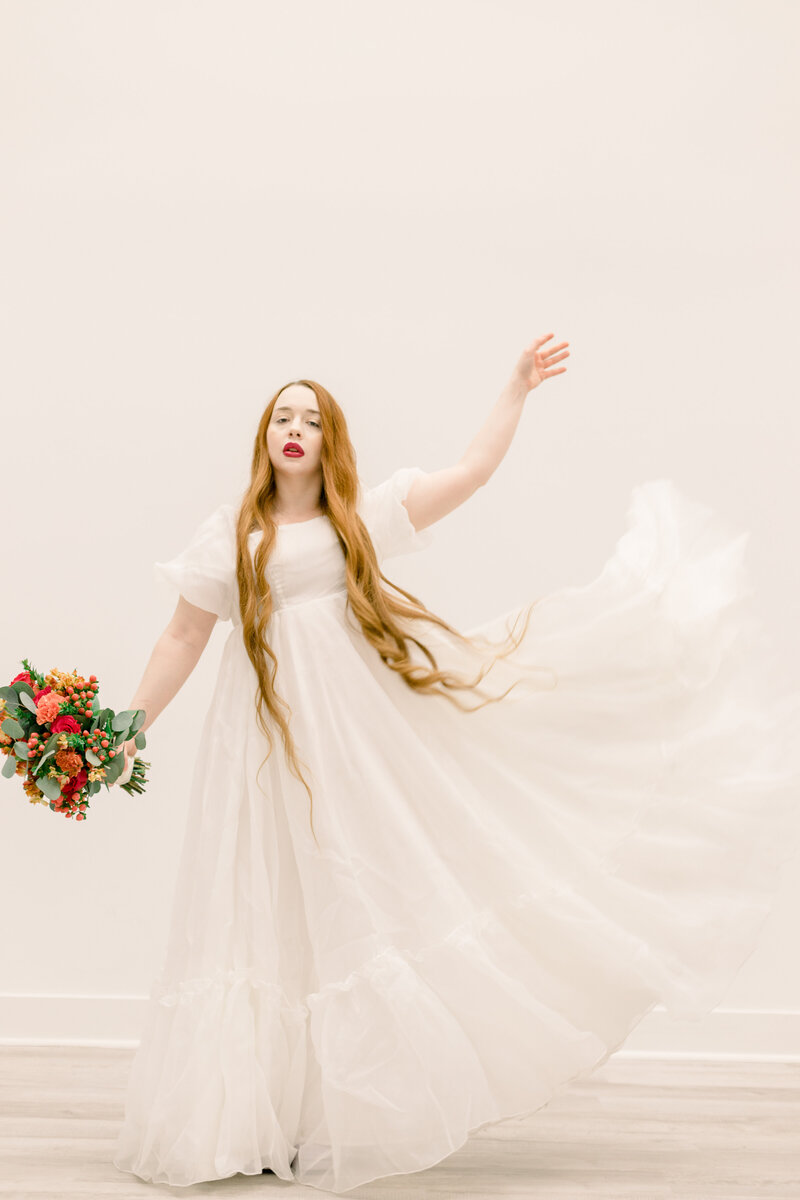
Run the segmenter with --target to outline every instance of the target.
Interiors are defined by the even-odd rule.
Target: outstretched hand
[[[551,334],[537,338],[523,351],[514,372],[524,383],[529,391],[534,389],[545,379],[565,371],[567,367],[555,367],[554,364],[569,356],[569,351],[565,349],[570,343],[563,342],[543,350],[540,348],[555,335]]]
[[[123,746],[125,758],[125,767],[122,773],[116,782],[120,785],[129,782],[133,769],[134,763],[138,750],[134,739],[132,738],[125,742]]]

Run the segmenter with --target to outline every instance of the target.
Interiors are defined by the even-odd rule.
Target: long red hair
[[[467,637],[425,606],[418,598],[391,581],[381,571],[369,533],[357,510],[360,496],[355,452],[341,407],[323,386],[309,379],[292,381],[312,390],[320,414],[322,489],[319,505],[335,529],[344,553],[348,602],[365,635],[389,669],[396,671],[415,692],[441,694],[466,713],[503,699],[515,684],[499,695],[488,695],[480,704],[465,707],[452,692],[480,690],[478,686],[495,662],[514,651],[525,636],[535,601],[527,607],[521,631],[498,643]],[[267,431],[277,399],[290,384],[285,384],[272,397],[259,420],[253,450],[250,482],[239,509],[236,528],[238,592],[244,644],[257,677],[256,709],[258,722],[269,744],[265,763],[274,747],[272,728],[279,728],[290,769],[308,791],[313,834],[313,796],[300,770],[296,748],[285,713],[292,712],[273,687],[278,663],[265,635],[272,611],[272,598],[265,570],[276,540],[276,526],[271,515],[277,487],[267,445]],[[466,680],[439,667],[433,652],[408,630],[416,619],[434,623],[476,650],[500,649],[483,665],[474,680]],[[262,535],[251,560],[248,543],[249,535],[259,528]],[[410,646],[417,646],[431,667],[412,661]]]

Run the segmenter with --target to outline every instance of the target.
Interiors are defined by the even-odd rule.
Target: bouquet
[[[141,728],[146,716],[145,710],[125,710],[115,714],[109,707],[93,712],[99,686],[96,675],[85,679],[74,670],[71,674],[53,669],[46,677],[31,667],[27,659],[22,660],[25,671],[16,676],[8,686],[0,687],[0,750],[7,759],[1,772],[4,777],[23,775],[22,785],[31,803],[49,805],[50,810],[81,821],[86,818],[90,799],[104,783],[107,788],[124,776],[123,789],[130,794],[144,791],[145,771],[150,764],[137,757],[126,775],[124,745],[132,736],[139,750],[147,744]]]

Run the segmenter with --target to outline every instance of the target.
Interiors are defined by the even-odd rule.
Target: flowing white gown
[[[601,1065],[658,1002],[675,1018],[697,1018],[715,1007],[756,945],[784,864],[800,843],[797,695],[776,698],[757,686],[754,668],[770,640],[755,610],[743,554],[748,537],[662,478],[633,488],[624,532],[597,578],[541,597],[520,650],[491,669],[482,687],[495,694],[520,681],[504,701],[464,714],[443,697],[416,694],[381,660],[348,610],[343,550],[327,516],[280,527],[267,572],[274,605],[267,636],[278,658],[276,689],[290,706],[292,731],[313,792],[314,842],[306,790],[288,768],[279,734],[271,756],[255,718],[255,674],[244,649],[236,593],[234,507],[224,503],[203,522],[184,552],[155,570],[193,603],[232,621],[194,768],[167,945],[132,1068],[114,1165],[151,1182],[182,1186],[271,1167],[280,1178],[339,1193],[379,1177],[427,1169],[460,1147],[477,1127],[544,1106],[560,1087]],[[361,495],[360,510],[381,561],[431,543],[434,528],[416,533],[401,502],[420,468],[406,467]],[[472,678],[485,659],[428,621],[412,630],[433,649],[440,665]],[[499,640],[525,612],[519,608],[467,632]]]

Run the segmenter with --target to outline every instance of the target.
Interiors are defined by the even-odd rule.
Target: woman
[[[487,482],[507,451],[529,391],[565,369],[566,341],[547,349],[552,333],[527,346],[493,412],[458,464],[433,473],[402,467],[374,489],[361,489],[343,411],[323,387],[307,379],[285,386],[272,398],[258,425],[249,487],[238,505],[223,504],[202,523],[184,553],[155,568],[181,595],[130,708],[145,708],[148,728],[194,667],[217,619],[232,621],[191,782],[188,819],[166,951],[133,1067],[115,1165],[153,1182],[181,1185],[261,1170],[338,1193],[378,1177],[427,1168],[456,1150],[477,1127],[544,1106],[559,1087],[602,1064],[659,1001],[676,1017],[698,1016],[714,1008],[755,946],[777,883],[777,868],[797,841],[796,699],[758,698],[753,667],[768,643],[750,604],[742,535],[661,479],[634,488],[626,530],[596,580],[556,591],[463,635],[382,574],[383,561],[432,543],[432,526]]]

